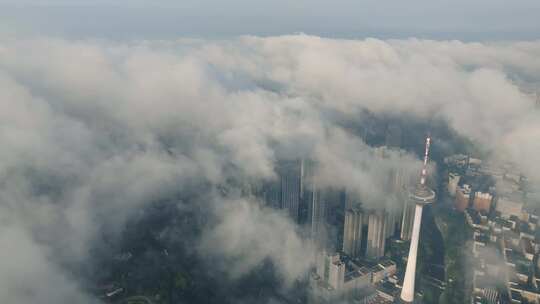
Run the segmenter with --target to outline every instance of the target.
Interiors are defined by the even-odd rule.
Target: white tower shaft
[[[426,186],[427,170],[427,166],[429,159],[429,154],[431,142],[430,135],[426,139],[424,159],[423,162],[423,167],[421,173],[420,181],[414,192],[412,192],[410,198],[414,200],[416,204],[414,218],[410,247],[408,257],[405,275],[401,295],[401,300],[407,303],[411,303],[414,301],[415,287],[415,279],[416,271],[417,255],[420,233],[422,213],[424,204],[432,203],[435,197],[435,193]]]
[[[408,257],[404,281],[401,294],[401,299],[406,302],[412,303],[414,299],[415,281],[416,264],[417,260],[417,254],[420,232],[422,212],[423,212],[423,207],[421,204],[417,204],[415,210],[415,214],[413,227],[410,247]]]

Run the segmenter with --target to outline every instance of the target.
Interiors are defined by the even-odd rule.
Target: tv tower
[[[427,165],[429,158],[429,153],[431,142],[431,137],[428,135],[426,139],[424,159],[420,180],[416,187],[409,195],[409,199],[416,205],[410,246],[407,263],[404,281],[401,294],[401,300],[405,303],[413,303],[415,291],[415,277],[418,245],[419,239],[423,206],[434,202],[435,198],[435,192],[426,185],[427,171]]]

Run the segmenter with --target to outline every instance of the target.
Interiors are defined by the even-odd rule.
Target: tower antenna
[[[431,141],[431,136],[428,134],[426,138],[425,146],[425,150],[423,162],[423,167],[421,173],[420,184],[421,186],[425,186],[427,175],[427,165],[429,160],[429,156]]]

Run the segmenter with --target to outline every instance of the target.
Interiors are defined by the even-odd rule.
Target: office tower
[[[427,165],[429,156],[429,152],[431,141],[429,135],[426,139],[425,151],[422,171],[420,181],[414,190],[410,193],[410,200],[416,203],[414,216],[414,220],[410,246],[406,269],[401,295],[401,300],[406,303],[411,303],[414,301],[415,287],[415,278],[416,270],[417,254],[423,206],[434,202],[435,198],[435,192],[426,185],[427,169]]]
[[[278,179],[278,181],[270,181],[266,183],[263,187],[263,198],[269,208],[280,209],[281,207],[281,183]]]
[[[404,171],[400,168],[390,170],[388,194],[389,193],[392,198],[392,201],[387,202],[386,209],[388,213],[387,233],[387,237],[396,236],[401,230],[404,205],[396,202],[406,201],[403,198],[406,192],[405,187],[406,182]]]
[[[343,252],[353,258],[359,257],[361,254],[360,250],[361,248],[362,226],[362,214],[360,210],[356,209],[348,209],[345,213],[345,217],[343,239],[343,244],[342,248]]]
[[[326,205],[325,200],[323,200],[321,196],[321,192],[318,188],[314,179],[310,186],[311,190],[308,194],[304,197],[309,200],[309,212],[310,230],[311,238],[315,245],[319,248],[324,247],[325,242],[326,224]]]
[[[328,248],[336,251],[342,248],[342,240],[344,228],[345,198],[342,190],[326,188],[319,192],[322,201],[323,199],[326,210],[326,223],[328,224],[326,227],[326,242],[325,244]]]
[[[386,238],[392,237],[396,235],[401,221],[401,209],[396,206],[389,206],[386,211],[387,211]]]
[[[377,210],[369,213],[368,220],[367,246],[366,251],[366,258],[371,259],[379,259],[380,257],[384,256],[385,248],[387,217],[387,213],[383,210]]]
[[[302,225],[306,224],[311,226],[312,220],[312,205],[313,201],[317,194],[315,193],[318,189],[315,183],[316,179],[315,174],[315,164],[312,160],[306,159],[301,159],[301,171],[300,196],[299,219],[298,223]]]
[[[301,197],[302,183],[302,174],[303,172],[301,160],[295,160],[291,161],[282,161],[279,168],[279,172],[281,183],[281,207],[288,212],[289,216],[297,223],[299,219],[299,210]]]

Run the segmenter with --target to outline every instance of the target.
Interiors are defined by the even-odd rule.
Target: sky
[[[371,36],[381,38],[406,38],[411,36],[434,39],[483,40],[527,40],[540,38],[539,18],[540,2],[533,0],[514,1],[510,2],[502,0],[454,1],[431,1],[425,0],[403,1],[360,1],[342,0],[334,1],[312,0],[287,1],[283,0],[265,1],[232,0],[228,1],[205,0],[162,1],[143,1],[57,0],[0,0],[0,24],[3,32],[21,34],[44,34],[76,38],[84,37],[122,39],[161,39],[182,36],[212,38],[219,38],[243,35],[279,35],[300,32],[331,37],[362,38]]]

